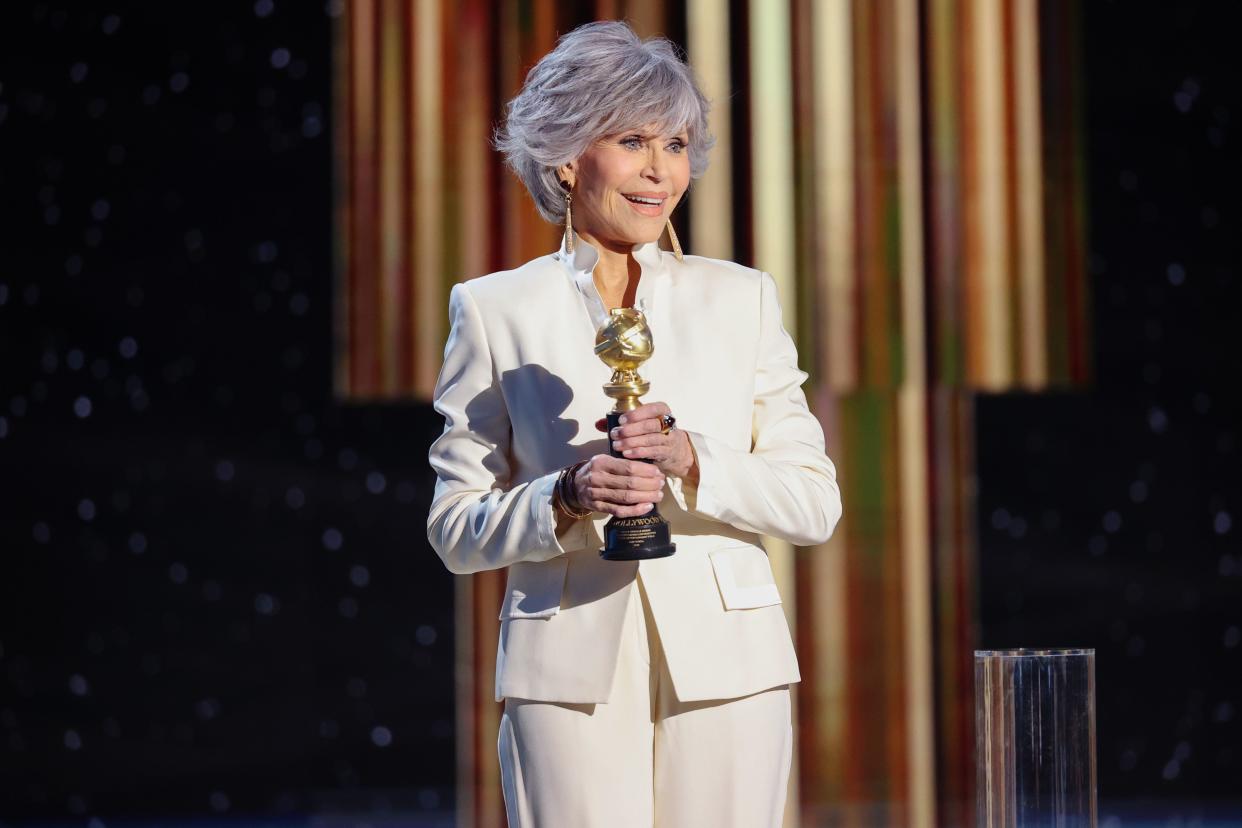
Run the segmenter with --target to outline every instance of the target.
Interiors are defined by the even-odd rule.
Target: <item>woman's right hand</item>
[[[574,492],[578,505],[599,512],[620,517],[632,517],[644,515],[663,497],[664,475],[654,464],[614,457],[607,454],[598,454],[582,465],[574,476]]]

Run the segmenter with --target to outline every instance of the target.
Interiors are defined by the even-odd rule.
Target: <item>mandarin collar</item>
[[[574,231],[574,250],[572,254],[568,252],[563,237],[560,248],[553,256],[562,264],[582,295],[596,330],[606,319],[608,314],[593,280],[593,272],[599,260],[598,250]],[[635,297],[635,307],[650,315],[656,283],[669,272],[666,255],[656,241],[633,245],[632,254],[640,266],[641,274]]]

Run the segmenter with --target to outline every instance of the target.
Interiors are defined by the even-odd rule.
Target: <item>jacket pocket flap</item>
[[[708,553],[726,610],[748,609],[780,604],[782,601],[766,553],[758,547],[749,544],[719,548]]]
[[[567,569],[568,555],[561,555],[546,561],[538,562],[520,562],[510,566],[507,581],[506,596],[498,617],[502,620],[514,618],[546,618],[558,613]]]

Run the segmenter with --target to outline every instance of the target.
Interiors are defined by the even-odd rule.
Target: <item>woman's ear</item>
[[[557,173],[561,188],[566,192],[571,191],[576,183],[576,172],[574,163],[570,162],[557,168]]]

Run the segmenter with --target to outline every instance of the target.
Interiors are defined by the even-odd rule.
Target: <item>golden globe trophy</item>
[[[639,376],[637,369],[652,356],[654,349],[650,328],[642,312],[634,308],[613,308],[609,317],[597,331],[594,353],[614,371],[609,383],[603,386],[605,394],[615,400],[615,405],[607,415],[608,432],[619,426],[619,416],[640,406],[639,397],[649,390],[649,383]],[[676,547],[671,541],[669,523],[659,514],[657,505],[653,504],[646,515],[626,518],[614,516],[606,523],[604,537],[605,543],[599,554],[604,560],[623,561],[652,559],[673,555]],[[615,457],[624,457],[613,448],[609,437],[610,454]]]

